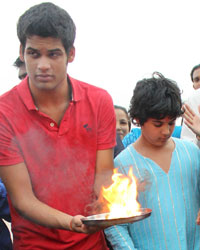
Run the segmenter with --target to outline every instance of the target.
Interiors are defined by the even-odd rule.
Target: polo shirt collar
[[[37,110],[37,109],[34,103],[29,87],[28,81],[28,77],[27,75],[17,87],[18,92],[20,97],[28,109],[29,110]]]
[[[70,85],[71,83],[72,91],[72,101],[76,102],[81,100],[84,97],[83,94],[82,88],[80,84],[80,81],[77,80],[73,78],[68,75],[67,75]]]
[[[18,92],[22,100],[29,110],[37,110],[37,108],[34,103],[33,98],[31,94],[28,82],[28,75],[27,77],[22,80],[22,81],[17,87]],[[69,82],[70,85],[71,83],[72,91],[72,101],[75,102],[76,102],[82,99],[83,97],[83,96],[79,82],[79,81],[73,78],[68,75],[67,75]]]

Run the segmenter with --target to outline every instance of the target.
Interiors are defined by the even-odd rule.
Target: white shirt
[[[198,106],[200,106],[200,89],[197,89],[188,99],[186,102],[192,109],[196,114],[199,114]],[[200,141],[197,140],[195,133],[193,133],[191,129],[186,126],[184,122],[183,123],[181,134],[181,139],[185,139],[193,142],[199,146],[200,148]]]

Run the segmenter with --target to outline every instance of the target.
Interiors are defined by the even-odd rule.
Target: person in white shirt
[[[193,87],[196,91],[191,95],[185,103],[187,103],[192,109],[195,113],[199,114],[200,100],[200,64],[195,66],[194,66],[191,72],[190,76],[193,83]],[[189,128],[188,128],[184,122],[183,122],[181,134],[181,139],[186,139],[193,142],[198,145],[199,148],[200,146],[200,141],[198,140],[199,136],[198,138],[195,133]]]

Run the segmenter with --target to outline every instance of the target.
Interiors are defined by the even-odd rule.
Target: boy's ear
[[[140,125],[139,119],[135,119],[135,121],[137,125],[137,126],[141,126]]]
[[[73,47],[75,46],[71,47],[69,52],[68,55],[68,61],[69,63],[73,62],[73,61],[75,57],[75,47]]]
[[[24,62],[24,50],[22,44],[20,44],[19,54],[20,60]]]

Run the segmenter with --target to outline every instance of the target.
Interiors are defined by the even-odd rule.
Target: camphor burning
[[[118,172],[117,168],[113,170],[112,180],[113,182],[108,188],[102,187],[100,195],[100,199],[103,204],[104,210],[108,211],[109,213],[107,219],[118,218],[119,216],[122,217],[127,217],[134,216],[140,214],[139,210],[141,206],[140,205],[137,201],[137,191],[136,178],[134,177],[132,168],[130,168],[128,173],[128,177]]]

